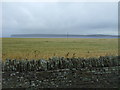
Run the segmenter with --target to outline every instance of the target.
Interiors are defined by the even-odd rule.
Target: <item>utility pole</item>
[[[68,39],[68,31],[67,33],[67,41]]]

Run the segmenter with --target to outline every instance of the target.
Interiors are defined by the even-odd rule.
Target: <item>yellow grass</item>
[[[43,58],[47,59],[53,56],[67,57],[67,53],[68,55],[68,57],[74,57],[72,56],[79,57],[95,57],[109,55],[117,55],[118,53],[118,39],[96,39],[74,38],[40,38],[3,38],[2,41],[2,60],[5,60],[6,58],[15,59],[15,58],[18,59],[38,59]],[[75,55],[72,54],[76,53],[75,54]],[[69,55],[68,53],[69,51]]]

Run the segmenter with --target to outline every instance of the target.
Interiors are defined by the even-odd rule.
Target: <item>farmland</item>
[[[83,57],[85,58],[90,57],[94,57],[110,55],[117,55],[118,53],[118,39],[113,39],[95,38],[90,39],[86,38],[68,38],[3,38],[2,41],[2,60],[5,60],[6,58],[15,59],[38,59],[42,58],[46,59],[50,58],[54,56],[61,57],[70,57],[70,58],[74,56],[75,57]]]
[[[120,56],[118,56],[118,39],[106,39],[102,38],[102,39],[98,38],[96,39],[94,38],[90,39],[86,38],[82,39],[78,38],[3,38],[2,41],[2,61],[3,59],[2,66],[2,88],[25,88],[26,90],[30,90],[44,88],[97,88],[118,88],[119,79],[120,75],[119,75],[118,71],[120,67]]]

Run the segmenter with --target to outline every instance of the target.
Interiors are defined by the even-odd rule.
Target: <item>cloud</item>
[[[94,2],[86,3],[81,2],[77,3],[65,3],[67,2],[61,3],[63,2],[55,3],[56,2],[50,3],[33,3],[23,2],[25,3],[6,2],[5,4],[4,2],[2,7],[3,13],[3,36],[9,36],[12,34],[33,34],[44,33],[49,34],[47,33],[56,34],[60,33],[61,34],[69,32],[69,33],[74,34],[100,34],[98,33],[105,34],[117,34],[117,10],[117,3],[111,3],[107,2],[101,3]]]

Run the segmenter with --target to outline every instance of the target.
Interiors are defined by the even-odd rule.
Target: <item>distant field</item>
[[[2,57],[4,61],[6,58],[15,59],[15,58],[18,59],[36,59],[43,58],[47,59],[53,56],[68,57],[86,57],[95,57],[109,55],[117,55],[118,53],[118,39],[97,39],[73,38],[39,38],[3,38],[2,41]]]

